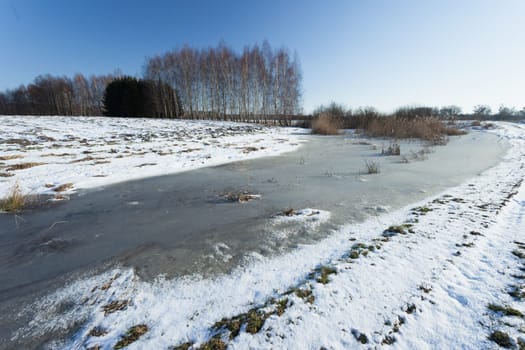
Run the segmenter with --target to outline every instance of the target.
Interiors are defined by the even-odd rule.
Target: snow
[[[269,258],[254,255],[252,260],[229,274],[210,278],[191,276],[169,280],[160,277],[153,283],[140,280],[132,269],[121,268],[77,281],[27,307],[37,311],[34,320],[14,337],[42,334],[82,321],[83,325],[72,338],[48,344],[52,348],[79,349],[97,345],[110,350],[132,325],[147,324],[150,330],[127,348],[132,349],[166,348],[189,342],[197,347],[218,333],[212,326],[224,317],[234,317],[254,308],[271,311],[270,298],[288,298],[287,308],[281,316],[274,314],[267,318],[260,332],[251,334],[242,329],[239,335],[229,341],[227,332],[221,337],[233,349],[320,349],[376,348],[411,349],[482,349],[498,347],[487,338],[493,330],[504,330],[516,341],[525,323],[522,318],[501,315],[487,309],[489,303],[509,305],[525,313],[525,304],[507,294],[510,285],[521,284],[511,274],[520,274],[521,260],[511,253],[520,247],[514,241],[525,241],[525,190],[521,183],[524,176],[525,125],[498,123],[496,129],[488,131],[508,140],[511,147],[500,164],[443,193],[395,211],[390,211],[361,223],[340,226],[328,237],[315,244],[301,246],[288,253]],[[129,300],[127,309],[106,315],[101,307],[116,300]],[[328,283],[322,284],[316,277],[322,264],[334,267],[338,273],[328,275]],[[293,288],[311,289],[315,300],[310,304],[292,292]],[[305,208],[304,215],[268,219],[277,231],[276,220],[306,219],[314,210]],[[403,232],[390,238],[383,237],[383,231],[402,224]],[[106,335],[94,336],[89,334],[94,326],[107,330]],[[329,218],[329,214],[316,209],[322,218]],[[65,311],[60,305],[75,305]],[[109,288],[100,288],[111,281]]]
[[[62,196],[79,189],[87,189],[140,178],[163,175],[242,160],[266,156],[274,156],[297,149],[301,141],[297,135],[305,132],[295,128],[273,128],[250,124],[205,121],[129,118],[84,117],[0,116],[1,131],[0,136],[0,176],[0,198],[4,197],[18,181],[23,193],[37,195],[56,195],[57,186],[73,183],[72,189],[61,192]],[[14,164],[43,163],[26,169],[9,170]]]

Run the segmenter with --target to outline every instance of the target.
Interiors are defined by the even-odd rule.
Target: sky
[[[146,58],[187,44],[196,48],[215,46],[222,40],[236,50],[267,40],[274,47],[285,47],[299,55],[303,77],[303,112],[308,113],[318,106],[334,101],[350,108],[373,106],[383,112],[389,112],[400,106],[413,105],[439,106],[457,105],[469,113],[475,105],[488,104],[495,110],[501,105],[514,106],[518,109],[525,107],[525,0],[209,0],[142,0],[91,0],[87,1],[59,0],[0,0],[0,90],[11,89],[30,82],[38,75],[46,74],[71,76],[78,72],[86,75],[111,73],[118,69],[129,75],[141,76]]]

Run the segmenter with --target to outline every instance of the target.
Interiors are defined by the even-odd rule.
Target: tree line
[[[144,77],[149,80],[164,82],[176,89],[180,95],[185,117],[245,121],[256,121],[268,119],[282,119],[301,112],[301,73],[297,55],[291,56],[286,48],[274,49],[265,41],[262,46],[245,47],[242,53],[237,53],[223,43],[214,48],[196,49],[187,46],[149,58],[145,64]]]
[[[381,113],[373,107],[367,106],[354,109],[348,108],[341,104],[334,102],[329,103],[331,104],[318,106],[313,112],[313,117],[316,117],[323,113],[329,114],[335,117],[348,119],[364,117],[394,116],[402,118],[407,118],[432,117],[442,119],[490,119],[494,120],[519,119],[525,118],[525,106],[520,111],[515,107],[509,107],[501,104],[494,113],[489,105],[476,105],[470,113],[462,111],[461,107],[454,105],[439,107],[417,106],[406,106],[398,108],[392,113],[388,114]]]
[[[9,115],[102,115],[103,111],[102,99],[107,85],[116,78],[116,75],[94,75],[87,77],[79,73],[72,78],[56,76],[46,75],[36,77],[33,82],[26,86],[22,85],[17,88],[0,93],[0,114]]]
[[[115,98],[117,89],[120,95],[118,103],[127,103],[125,115],[137,111],[153,117],[175,117],[246,121],[263,121],[281,119],[281,124],[289,124],[292,116],[301,112],[301,73],[297,54],[292,56],[286,48],[273,49],[267,41],[260,46],[245,47],[239,54],[222,42],[215,48],[197,49],[187,46],[145,59],[143,78],[137,80],[117,74],[85,76],[79,73],[72,77],[44,75],[36,77],[32,83],[0,93],[0,115],[116,115],[120,111],[104,106],[106,89],[110,83],[119,80],[125,82],[112,90],[109,96]],[[131,107],[131,101],[138,102],[142,101],[145,105]],[[124,97],[128,93],[135,98]]]

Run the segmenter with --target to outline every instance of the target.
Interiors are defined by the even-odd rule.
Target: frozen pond
[[[20,219],[9,215],[0,215],[0,282],[0,312],[5,315],[34,298],[36,294],[48,291],[62,283],[65,277],[118,263],[135,267],[142,278],[151,279],[162,273],[170,277],[196,273],[205,275],[226,272],[252,256],[260,254],[267,256],[290,250],[300,244],[311,243],[330,234],[330,229],[340,224],[358,221],[430,196],[460,183],[497,163],[507,148],[506,142],[491,134],[472,131],[468,135],[452,138],[447,146],[432,147],[423,160],[410,159],[407,164],[400,156],[380,156],[381,148],[388,145],[388,141],[359,139],[350,135],[343,137],[304,136],[308,141],[298,151],[275,157],[245,161],[173,175],[122,183],[95,190],[81,192],[69,201],[58,206],[21,214]],[[271,217],[288,208],[315,208],[331,212],[330,220],[317,226],[290,224],[271,225]],[[261,195],[260,199],[244,203],[226,201],[222,195],[234,191],[247,191]],[[401,153],[407,155],[420,151],[424,146],[418,142],[401,143]],[[380,174],[365,174],[364,159],[379,162]],[[4,315],[0,322],[0,328],[9,331],[17,328]],[[0,344],[7,335],[1,331]]]

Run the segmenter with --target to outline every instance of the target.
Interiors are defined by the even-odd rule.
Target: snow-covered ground
[[[498,349],[490,334],[504,342],[507,333],[509,346],[517,346],[525,329],[525,322],[519,313],[525,313],[525,287],[522,283],[525,275],[525,220],[525,188],[521,185],[525,172],[525,126],[500,123],[493,132],[508,140],[511,147],[501,163],[464,183],[436,196],[362,223],[342,226],[317,244],[302,246],[281,256],[270,258],[254,256],[251,263],[229,274],[210,279],[193,276],[171,280],[160,278],[154,283],[141,281],[132,269],[117,268],[104,274],[77,281],[28,307],[37,311],[34,320],[13,337],[20,337],[44,334],[82,322],[83,326],[69,340],[48,344],[52,348],[82,349],[87,348],[108,349],[129,343],[128,349],[197,348],[205,344],[226,344],[233,349],[321,349],[377,348],[414,349]],[[281,220],[307,220],[314,212],[322,221],[329,215],[321,210],[308,209],[287,217],[269,219],[269,226]]]
[[[4,197],[17,182],[23,193],[39,195],[43,194],[62,197],[66,194],[75,190],[95,187],[123,181],[159,175],[163,175],[252,158],[277,155],[296,149],[301,141],[292,134],[302,133],[299,129],[272,128],[256,125],[206,121],[144,119],[139,118],[75,117],[32,117],[0,116],[0,198]]]

